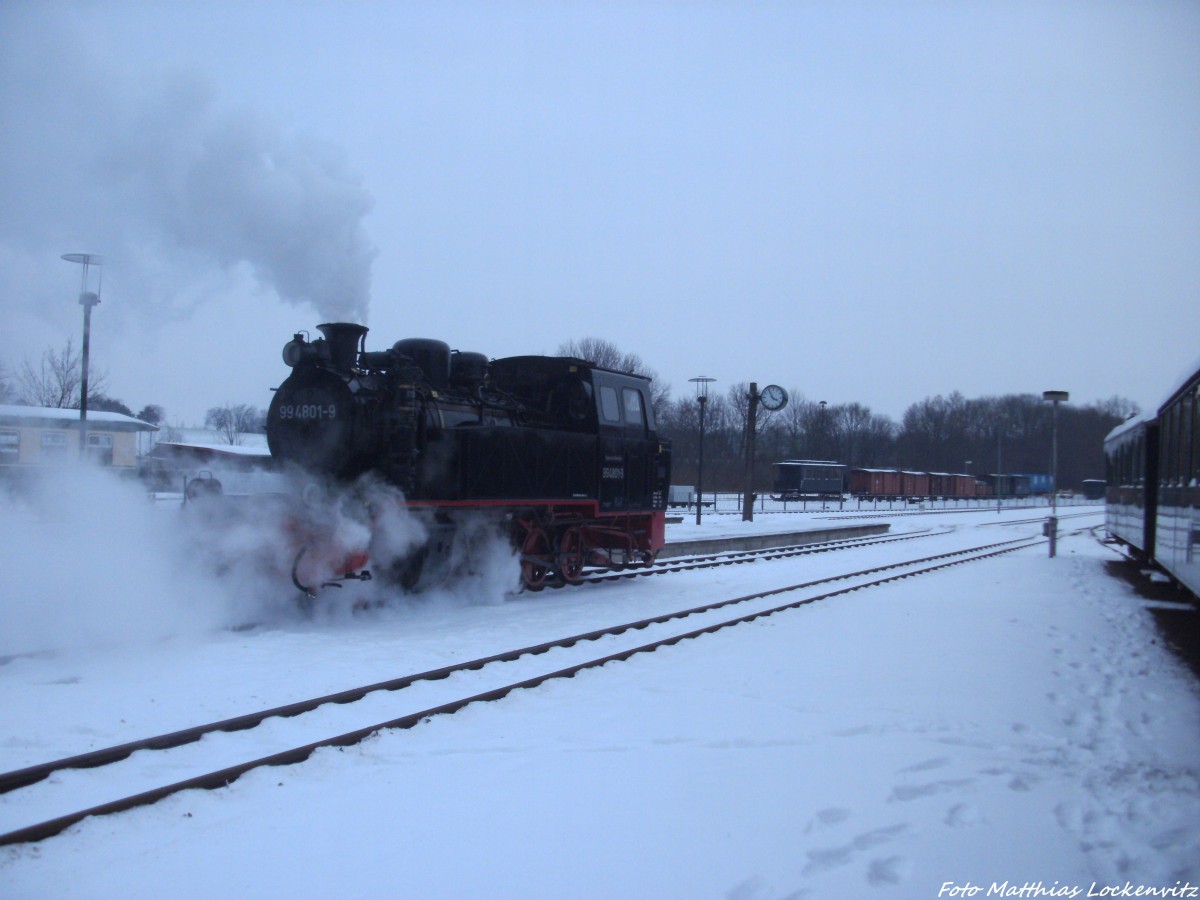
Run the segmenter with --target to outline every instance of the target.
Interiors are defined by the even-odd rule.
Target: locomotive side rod
[[[450,672],[482,667],[492,661],[511,660],[527,653],[536,653],[694,614],[816,586],[821,584],[937,560],[943,561],[927,568],[897,573],[871,582],[858,584],[710,625],[497,688],[411,714],[301,746],[72,813],[0,835],[0,846],[37,841],[56,835],[87,817],[105,815],[151,804],[170,795],[193,788],[213,789],[227,786],[247,772],[265,766],[289,765],[306,760],[317,748],[351,746],[384,729],[408,729],[434,716],[453,713],[473,703],[501,699],[517,689],[536,687],[549,680],[570,677],[579,672],[607,664],[770,615],[848,593],[1046,543],[1041,537],[1017,539],[893,564],[763,591],[637,622],[601,630],[441,669],[436,677],[446,677]],[[346,703],[355,695],[386,688],[374,686],[344,692],[330,697],[347,697]],[[4,777],[17,776],[43,767],[31,767]],[[395,681],[411,683],[423,676],[410,676]],[[275,711],[238,718],[266,718]],[[279,709],[306,706],[316,701],[308,701]],[[174,733],[200,732],[204,727]],[[149,747],[148,742],[134,742]]]

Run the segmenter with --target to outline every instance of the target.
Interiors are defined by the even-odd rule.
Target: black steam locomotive
[[[483,518],[506,530],[520,554],[522,583],[529,589],[579,580],[586,566],[624,567],[648,564],[663,546],[671,448],[657,436],[647,378],[604,369],[577,358],[524,356],[489,361],[483,354],[453,351],[441,340],[405,339],[382,351],[364,351],[367,328],[350,322],[318,325],[323,337],[310,341],[300,332],[284,347],[283,358],[293,371],[277,390],[268,411],[267,438],[274,459],[346,485],[364,477],[377,477],[403,494],[403,505],[423,518],[430,538],[399,560],[371,562],[407,589],[415,586],[431,557],[452,544],[452,536],[468,517]],[[361,577],[368,561],[358,552],[339,563],[334,578]]]

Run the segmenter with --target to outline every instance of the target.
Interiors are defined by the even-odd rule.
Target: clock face
[[[765,387],[760,393],[760,401],[764,408],[770,411],[776,411],[783,408],[788,403],[788,394],[782,387],[773,384]]]

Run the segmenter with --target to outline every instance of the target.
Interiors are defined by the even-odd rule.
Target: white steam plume
[[[0,257],[6,264],[0,290],[33,310],[58,288],[23,282],[68,249],[105,253],[107,268],[118,267],[124,301],[142,321],[164,321],[188,314],[223,279],[245,268],[287,302],[312,305],[323,320],[366,322],[374,249],[362,225],[373,201],[338,147],[288,130],[263,111],[238,107],[220,98],[211,82],[195,72],[129,71],[82,48],[69,21],[26,22],[21,40],[12,40],[0,56],[0,123],[7,137],[0,149],[0,166],[8,174],[0,182]]]

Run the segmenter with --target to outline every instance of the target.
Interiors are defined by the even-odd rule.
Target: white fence
[[[765,494],[758,494],[754,502],[753,513],[814,512],[867,512],[992,509],[1050,508],[1051,501],[1049,496],[1038,496],[1003,498],[971,498],[930,500],[884,499],[869,500],[847,495],[841,498],[782,501]],[[703,513],[741,514],[743,495],[739,493],[704,491],[702,497]],[[1078,496],[1059,496],[1057,503],[1058,507],[1102,505],[1103,500],[1093,500]],[[696,511],[694,501],[683,505],[672,504],[671,510],[677,514]]]

